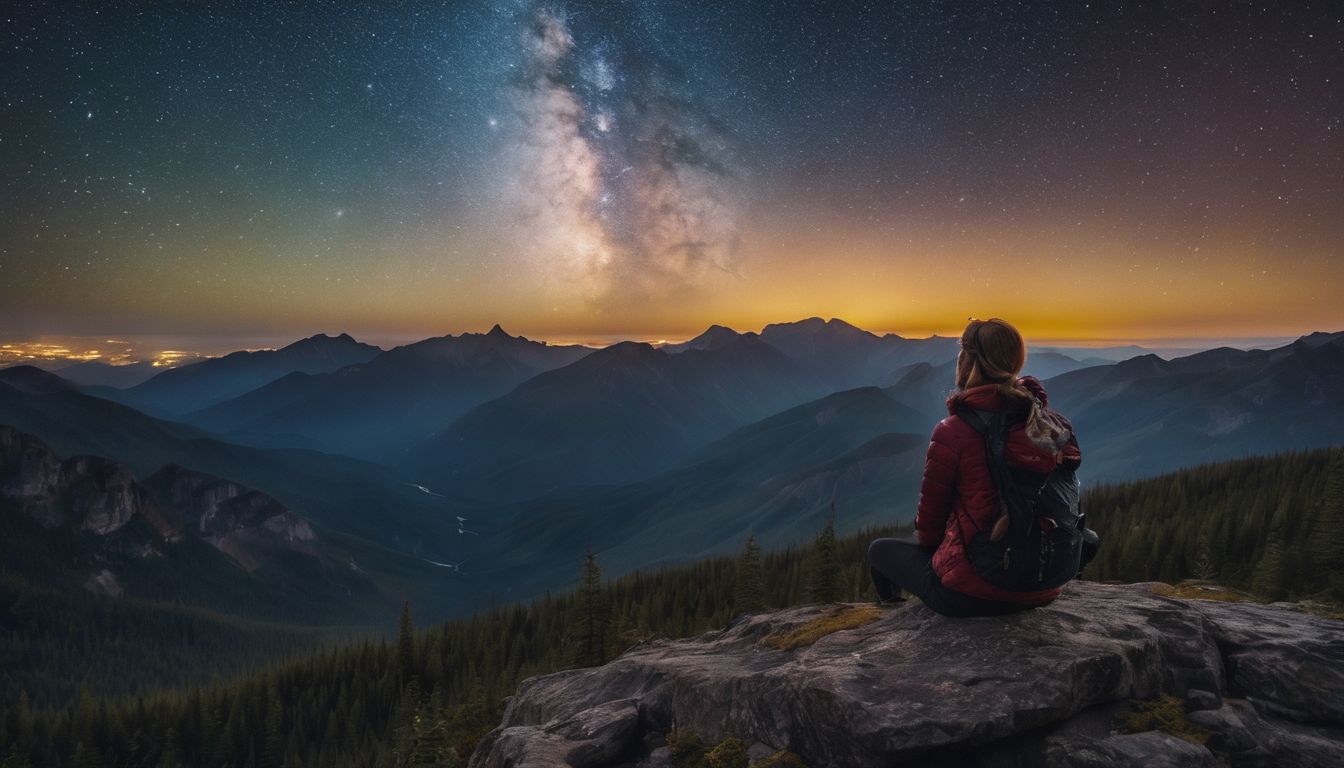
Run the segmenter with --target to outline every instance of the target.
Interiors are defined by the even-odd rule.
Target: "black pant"
[[[975,597],[947,588],[943,585],[931,565],[933,550],[919,546],[915,541],[890,538],[883,538],[872,541],[868,551],[868,560],[873,581],[879,598],[885,601],[896,598],[901,588],[919,598],[929,608],[942,615],[955,617],[994,616],[1017,612],[1032,607],[1018,604],[993,601]]]

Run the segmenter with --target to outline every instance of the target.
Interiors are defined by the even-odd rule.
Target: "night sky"
[[[613,2],[253,3],[5,3],[0,22],[0,339],[137,334],[222,340],[346,331],[382,340],[489,328],[551,339],[683,338],[716,321],[744,330],[812,315],[839,316],[865,327],[911,335],[957,332],[968,315],[1008,317],[1033,338],[1106,339],[1285,335],[1344,328],[1344,6],[1339,3],[954,3],[784,3]]]

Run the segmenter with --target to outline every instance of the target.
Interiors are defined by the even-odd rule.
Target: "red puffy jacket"
[[[967,558],[963,536],[971,537],[978,531],[992,527],[1000,513],[998,496],[990,475],[983,437],[954,413],[959,404],[978,410],[999,411],[1022,410],[1002,397],[993,383],[960,390],[947,399],[949,415],[933,429],[927,454],[915,524],[920,545],[937,548],[931,565],[945,587],[972,596],[990,600],[1036,605],[1047,604],[1059,594],[1059,589],[1014,593],[994,586],[982,579]],[[1038,447],[1027,438],[1021,421],[1011,427],[1004,450],[1008,465],[1045,473],[1064,462],[1081,463],[1081,456],[1075,436],[1055,455]],[[1016,380],[1046,405],[1046,393],[1037,378],[1027,376]]]

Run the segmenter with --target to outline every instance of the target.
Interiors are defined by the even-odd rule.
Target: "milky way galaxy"
[[[558,288],[619,307],[633,300],[662,299],[685,292],[733,272],[742,169],[735,162],[729,135],[716,120],[676,87],[679,74],[672,65],[605,36],[592,43],[577,40],[564,12],[548,5],[531,10],[520,33],[521,69],[513,96],[517,115],[509,190],[520,211],[519,226],[511,232],[515,246],[531,255],[535,266],[561,279]]]

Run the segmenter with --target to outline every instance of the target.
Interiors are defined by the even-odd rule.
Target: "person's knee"
[[[870,566],[882,559],[883,553],[889,552],[891,544],[895,540],[888,538],[880,538],[871,542],[867,552],[867,559]]]

